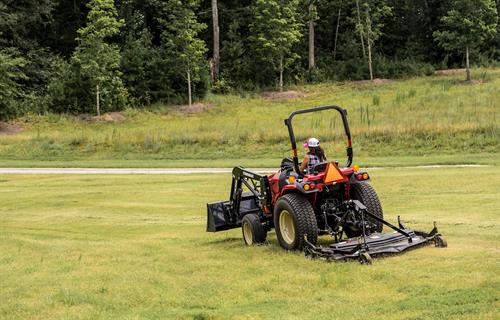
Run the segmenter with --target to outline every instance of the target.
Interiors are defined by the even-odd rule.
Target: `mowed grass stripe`
[[[243,246],[240,229],[214,234],[205,233],[205,202],[228,199],[230,174],[164,176],[108,175],[91,176],[15,175],[0,175],[0,317],[7,319],[39,319],[56,318],[89,319],[183,318],[244,319],[358,319],[362,317],[381,319],[496,319],[499,305],[500,279],[498,275],[500,232],[498,193],[500,167],[482,168],[411,169],[399,170],[385,169],[371,172],[373,183],[381,198],[387,218],[394,222],[398,213],[411,226],[430,231],[434,219],[450,244],[447,249],[428,247],[397,256],[377,260],[370,267],[354,263],[328,263],[305,259],[302,254],[284,252],[277,244],[274,233],[269,233],[269,245],[248,248]]]

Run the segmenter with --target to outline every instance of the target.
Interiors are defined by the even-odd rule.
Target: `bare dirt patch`
[[[462,69],[464,68],[460,69],[452,69],[436,70],[435,74],[437,75],[444,76],[461,74],[465,74],[466,73],[466,69]]]
[[[4,122],[0,122],[0,135],[10,135],[19,133],[25,130],[24,129],[22,126],[21,126],[17,124],[11,124]]]
[[[195,104],[191,104],[191,106],[187,105],[182,105],[176,106],[176,109],[181,112],[183,113],[192,114],[200,113],[207,110],[211,109],[213,106],[209,104],[197,103],[193,103]]]
[[[306,96],[306,94],[302,92],[293,90],[290,90],[281,92],[271,91],[266,91],[261,93],[261,96],[266,99],[273,100],[287,100],[301,98]]]
[[[386,79],[376,78],[372,80],[363,80],[353,81],[350,83],[357,85],[381,85],[393,82],[394,81],[390,79]]]

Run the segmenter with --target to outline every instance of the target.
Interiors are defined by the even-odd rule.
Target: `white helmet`
[[[307,147],[319,147],[320,143],[318,139],[313,137],[311,137],[307,142]]]

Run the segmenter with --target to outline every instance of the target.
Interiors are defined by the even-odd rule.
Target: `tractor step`
[[[367,263],[371,262],[371,257],[397,254],[405,251],[434,243],[438,247],[446,247],[446,241],[438,232],[435,226],[432,231],[428,233],[417,231],[410,229],[402,229],[409,237],[397,231],[390,233],[376,233],[363,237],[350,238],[340,242],[332,244],[328,247],[316,246],[306,241],[305,255],[309,257],[323,259],[329,261],[343,261],[353,259],[357,259],[363,263]]]

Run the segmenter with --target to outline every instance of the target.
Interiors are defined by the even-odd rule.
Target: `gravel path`
[[[0,174],[178,174],[221,173],[231,173],[233,168],[0,168]],[[489,167],[486,165],[431,165],[427,166],[395,167],[399,169],[413,168],[447,168],[470,167]],[[271,173],[276,171],[276,168],[247,168],[251,171],[258,173]],[[368,170],[377,170],[386,169],[390,167],[372,167]]]

